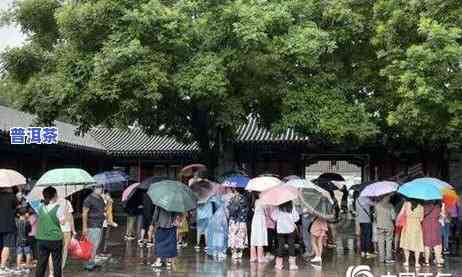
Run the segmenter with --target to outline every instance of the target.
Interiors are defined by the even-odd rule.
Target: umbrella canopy
[[[302,179],[294,179],[285,183],[286,185],[291,186],[297,188],[311,188],[315,187],[315,184],[312,182],[308,180]]]
[[[440,180],[436,178],[429,177],[425,177],[423,178],[418,178],[412,181],[413,182],[417,182],[421,185],[431,185],[437,187],[438,189],[442,189],[446,188],[453,189],[453,186],[452,186],[448,183],[444,181]]]
[[[59,198],[65,198],[72,194],[87,188],[90,188],[96,183],[89,173],[84,170],[75,168],[65,168],[63,169],[54,169],[47,172],[37,181],[34,187],[27,197],[29,201],[37,200],[43,197],[42,193],[43,189],[49,186],[53,186],[57,191]]]
[[[332,191],[339,190],[339,187],[335,185],[335,184],[330,181],[329,181],[326,179],[318,179],[320,178],[312,180],[313,184],[314,183],[318,186],[325,190],[330,191]]]
[[[190,164],[192,165],[185,166],[181,171],[182,176],[188,177],[189,176],[193,176],[195,172],[196,173],[202,172],[207,170],[207,168],[205,165],[201,164]]]
[[[317,179],[322,179],[328,181],[344,182],[346,180],[340,174],[336,173],[328,172],[329,173],[324,173],[320,175]]]
[[[201,181],[193,183],[190,187],[193,192],[198,199],[199,204],[200,203],[205,203],[209,198],[215,194],[215,188],[214,184],[208,181],[204,180]]]
[[[398,183],[389,181],[380,181],[382,182],[377,182],[369,185],[363,189],[360,195],[360,197],[377,197],[397,191],[399,186]]]
[[[225,187],[242,188],[246,188],[250,180],[250,178],[246,176],[240,175],[236,175],[228,177],[224,180],[223,185]]]
[[[26,179],[23,175],[18,172],[14,170],[8,169],[0,169],[0,188],[5,188],[12,187],[20,185],[25,185],[26,183]]]
[[[281,186],[276,186],[265,191],[261,193],[260,198],[264,204],[269,205],[278,206],[282,204],[287,202],[292,201],[298,198],[299,192],[297,188],[291,186],[285,185],[279,185]]]
[[[460,201],[460,198],[456,191],[448,188],[445,188],[441,190],[441,191],[443,195],[443,199],[442,200],[448,208],[452,208],[457,205]]]
[[[109,191],[122,191],[126,183],[129,179],[129,177],[125,172],[119,171],[107,171],[94,175],[93,177],[95,180],[97,184],[104,186],[105,189]]]
[[[153,203],[153,204],[171,212],[184,213],[197,207],[197,198],[189,187],[178,181],[164,180],[165,181],[158,182],[155,186],[151,186],[147,192]]]
[[[321,188],[312,187],[314,188],[302,188],[299,197],[299,202],[301,205],[304,213],[308,213],[320,218],[330,221],[335,220],[335,210],[332,201],[328,195],[330,194],[327,191],[321,192]]]
[[[137,189],[148,190],[152,184],[157,183],[161,181],[168,180],[170,180],[171,179],[165,176],[153,176],[155,177],[150,177],[142,181],[138,187],[137,188]]]
[[[247,176],[247,175],[244,171],[240,170],[231,170],[233,171],[228,171],[217,177],[217,181],[218,183],[222,183],[228,178],[236,175]]]
[[[360,192],[369,185],[374,183],[377,181],[367,181],[365,182],[364,182],[360,184],[356,184],[350,187],[350,190],[352,190]]]
[[[136,190],[136,188],[141,184],[139,183],[134,183],[125,189],[122,194],[122,202],[128,201],[132,195],[133,195]]]
[[[286,183],[287,182],[293,180],[299,180],[303,179],[296,175],[291,175],[284,177],[282,180],[282,182]]]
[[[442,193],[437,187],[426,182],[420,182],[418,178],[412,181],[404,184],[398,189],[398,192],[408,198],[423,200],[442,200]]]
[[[279,185],[281,184],[281,182],[278,178],[265,176],[263,177],[257,177],[250,180],[246,188],[246,190],[253,191],[257,191],[261,192],[269,189]]]

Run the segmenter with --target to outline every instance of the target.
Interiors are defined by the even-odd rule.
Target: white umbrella
[[[16,186],[21,185],[25,185],[26,183],[26,178],[21,174],[14,170],[8,169],[0,169],[0,188],[7,188]]]
[[[264,177],[257,177],[250,180],[246,187],[246,190],[253,191],[257,191],[261,192],[279,185],[281,184],[281,180],[278,179],[278,178],[266,176],[262,176]]]

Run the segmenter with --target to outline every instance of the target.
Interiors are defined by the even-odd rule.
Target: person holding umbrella
[[[442,257],[442,226],[440,222],[440,218],[442,217],[442,212],[441,205],[440,201],[430,201],[424,204],[424,217],[422,223],[423,234],[424,250],[425,262],[425,266],[430,266],[430,262],[431,250],[435,251],[434,252],[435,258],[435,262],[438,267],[444,267],[444,261]]]
[[[177,181],[167,180],[156,183],[158,184],[149,187],[148,194],[155,206],[152,222],[152,225],[156,228],[155,235],[155,253],[157,260],[152,266],[157,268],[162,266],[162,260],[166,261],[166,264],[169,269],[173,265],[174,259],[177,255],[177,228],[180,224],[181,214],[185,213],[197,207],[197,199],[189,187],[188,187]]]
[[[152,264],[152,267],[157,268],[161,268],[163,260],[166,264],[166,268],[170,269],[174,263],[174,259],[177,255],[177,227],[179,226],[181,214],[173,212],[166,211],[166,210],[157,206],[154,208],[154,212],[152,220],[152,225],[156,226],[155,237],[155,255],[157,258],[154,264]]]
[[[403,266],[408,267],[409,265],[409,261],[410,251],[414,252],[415,260],[415,267],[420,269],[420,265],[419,261],[420,255],[424,252],[423,235],[421,224],[424,214],[424,210],[422,206],[415,200],[407,200],[404,204],[400,213],[400,216],[404,216],[405,220],[401,233],[400,246],[403,250],[405,259]]]
[[[0,169],[0,243],[1,253],[0,274],[8,274],[12,272],[7,267],[7,265],[10,253],[10,249],[15,247],[15,241],[16,227],[15,220],[17,201],[16,195],[14,193],[14,188],[20,185],[26,184],[26,178],[16,171],[8,169]]]
[[[88,196],[83,203],[82,220],[82,235],[89,239],[93,246],[92,250],[92,254],[90,260],[86,263],[85,268],[87,270],[93,270],[97,266],[95,260],[97,251],[99,247],[101,241],[102,235],[103,224],[106,218],[105,215],[105,210],[106,208],[104,200],[102,196],[103,192],[103,186],[99,185],[95,185],[93,193]]]
[[[392,247],[394,232],[394,224],[396,216],[393,206],[390,201],[391,195],[386,195],[380,199],[375,206],[376,223],[377,229],[378,250],[380,261],[389,264],[394,262],[392,255]]]

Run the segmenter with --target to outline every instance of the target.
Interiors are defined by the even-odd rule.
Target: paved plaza
[[[64,276],[89,277],[111,276],[115,277],[132,276],[213,276],[245,277],[249,276],[262,277],[278,276],[283,277],[287,276],[294,277],[302,276],[323,277],[344,277],[349,266],[369,265],[375,277],[389,273],[398,277],[400,273],[412,273],[406,277],[420,276],[424,273],[432,273],[434,277],[439,273],[449,274],[462,276],[462,258],[454,255],[446,258],[446,264],[444,268],[438,269],[434,266],[430,267],[423,267],[417,272],[412,265],[408,270],[403,268],[401,263],[386,265],[375,259],[364,259],[354,252],[355,241],[352,232],[352,221],[346,221],[339,224],[343,231],[337,242],[337,248],[327,250],[321,267],[305,262],[302,258],[298,259],[299,271],[288,271],[288,265],[286,260],[284,271],[275,271],[273,263],[263,264],[249,263],[248,258],[244,258],[241,263],[234,263],[229,256],[225,261],[219,262],[201,252],[197,253],[191,245],[180,250],[175,267],[170,270],[163,269],[154,271],[151,266],[154,261],[154,248],[140,248],[135,241],[123,241],[118,233],[124,229],[122,225],[117,233],[112,234],[107,249],[113,256],[104,262],[101,267],[92,272],[83,271],[80,261],[71,261],[64,272]],[[372,277],[364,275],[360,277]]]

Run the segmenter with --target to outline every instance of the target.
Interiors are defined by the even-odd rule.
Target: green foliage
[[[243,0],[221,1],[185,0],[97,0],[87,1],[19,0],[10,13],[10,19],[31,34],[30,41],[21,48],[8,50],[2,57],[6,78],[21,87],[17,104],[47,120],[65,114],[85,131],[95,125],[124,126],[136,123],[150,133],[173,135],[183,141],[197,141],[204,152],[216,152],[221,138],[232,138],[235,130],[251,113],[259,115],[262,122],[280,132],[289,127],[302,134],[335,142],[361,142],[382,137],[406,137],[422,143],[448,142],[461,136],[462,108],[460,79],[462,2],[454,0],[382,0],[374,1],[352,0]]]

